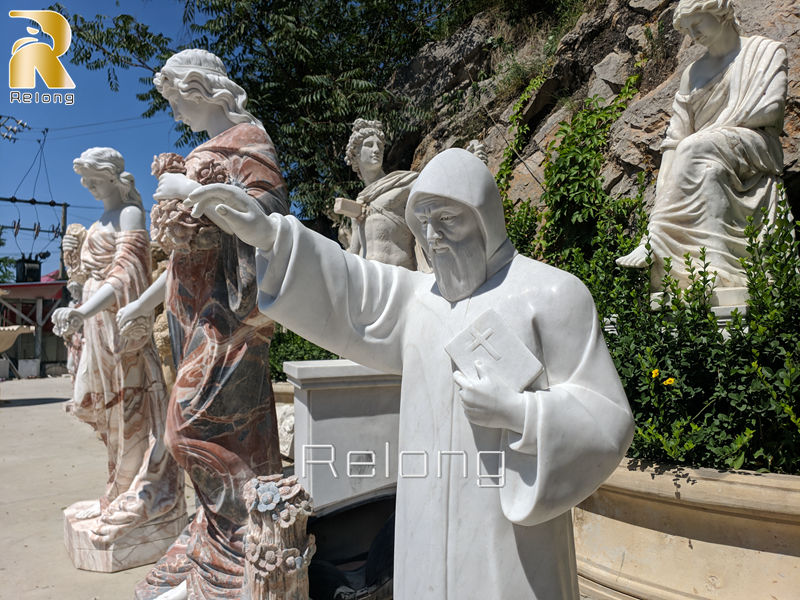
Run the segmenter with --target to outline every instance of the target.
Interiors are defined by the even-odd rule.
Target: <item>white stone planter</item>
[[[800,598],[800,477],[739,471],[723,472],[707,469],[671,469],[635,468],[626,459],[603,486],[573,512],[577,558],[582,592],[594,600],[676,600],[699,599],[730,600],[790,600]]]

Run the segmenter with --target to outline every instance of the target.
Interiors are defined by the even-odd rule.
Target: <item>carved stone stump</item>
[[[244,497],[249,510],[248,530],[245,539],[245,597],[251,600],[309,600],[308,566],[315,551],[314,536],[306,533],[307,519],[313,513],[310,497],[294,476],[285,479],[280,475],[255,477],[244,486]]]

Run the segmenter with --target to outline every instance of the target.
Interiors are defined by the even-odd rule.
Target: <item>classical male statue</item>
[[[345,160],[362,180],[366,186],[354,202],[344,199],[337,199],[337,212],[351,216],[351,240],[349,251],[362,257],[415,270],[418,264],[414,237],[405,221],[405,208],[411,184],[416,180],[418,173],[413,171],[395,171],[387,175],[383,170],[385,136],[381,122],[356,119],[347,147]]]
[[[433,158],[412,186],[404,217],[433,266],[432,275],[366,260],[303,227],[293,216],[269,215],[238,187],[221,184],[194,191],[186,201],[196,215],[205,215],[258,249],[259,307],[263,313],[329,350],[387,373],[402,374],[399,450],[426,454],[430,469],[409,461],[398,479],[395,541],[394,596],[397,600],[489,598],[578,600],[578,591],[570,509],[589,495],[612,473],[632,440],[632,414],[605,343],[592,299],[584,285],[572,275],[517,254],[507,236],[499,191],[490,172],[480,159],[463,149],[449,149]]]
[[[221,59],[204,50],[188,49],[171,56],[154,79],[157,90],[168,100],[175,116],[197,132],[206,131],[211,138],[184,158],[177,155],[157,156],[153,172],[160,177],[151,218],[153,237],[170,255],[168,269],[140,298],[120,311],[119,320],[121,327],[165,302],[177,371],[169,403],[165,443],[191,478],[199,503],[194,519],[136,590],[136,599],[241,599],[244,568],[243,535],[249,512],[242,497],[244,484],[254,477],[281,473],[277,423],[268,366],[269,347],[274,328],[272,320],[258,311],[254,248],[205,218],[194,218],[181,202],[193,191],[201,191],[214,182],[227,182],[253,201],[265,213],[288,213],[288,199],[274,146],[259,120],[246,110],[247,95],[243,89],[229,78]]]
[[[787,53],[781,43],[759,36],[743,37],[731,0],[680,0],[674,14],[674,26],[705,47],[707,51],[684,71],[673,105],[673,115],[662,147],[664,152],[657,182],[655,203],[649,218],[648,234],[631,253],[616,260],[621,266],[639,268],[646,266],[648,239],[652,249],[651,290],[661,290],[665,259],[671,259],[672,274],[684,288],[689,284],[684,255],[688,253],[695,268],[701,268],[700,249],[705,248],[710,270],[715,272],[718,295],[726,288],[737,288],[723,304],[744,302],[746,279],[740,259],[747,255],[745,229],[751,216],[756,225],[763,225],[762,209],[766,209],[766,222],[774,219],[784,156],[779,138],[782,130],[787,89]]]
[[[83,338],[75,374],[71,412],[94,428],[107,445],[109,476],[105,492],[99,500],[74,504],[65,511],[69,532],[67,547],[77,566],[97,570],[117,570],[147,563],[147,556],[140,562],[115,564],[114,568],[88,556],[92,547],[101,551],[108,550],[112,544],[136,545],[135,532],[158,539],[158,524],[164,524],[163,537],[177,534],[186,522],[182,473],[163,443],[167,396],[154,343],[144,322],[144,334],[131,338],[121,337],[115,320],[118,308],[136,299],[150,284],[150,239],[145,227],[142,203],[132,175],[124,170],[124,158],[113,148],[97,147],[86,150],[72,162],[83,183],[104,208],[102,216],[86,231],[81,227],[68,227],[63,244],[70,275],[83,285],[80,304],[55,310],[52,319],[55,332],[69,341],[82,327]]]

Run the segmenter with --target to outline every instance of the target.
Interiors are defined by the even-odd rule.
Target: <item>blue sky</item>
[[[72,171],[72,160],[87,148],[94,146],[111,146],[120,151],[125,158],[127,170],[134,175],[148,214],[157,182],[149,172],[153,154],[172,151],[184,154],[189,150],[174,147],[178,136],[171,113],[165,112],[148,119],[140,116],[147,106],[136,99],[136,93],[145,89],[138,79],[147,73],[142,69],[119,71],[119,92],[109,90],[105,71],[90,71],[69,63],[71,48],[61,59],[76,86],[74,90],[49,90],[37,76],[37,87],[30,92],[74,92],[74,105],[11,103],[8,85],[8,59],[4,60],[4,91],[0,114],[17,118],[27,123],[32,128],[19,135],[16,143],[0,139],[0,197],[34,198],[44,201],[68,202],[68,221],[88,226],[101,215],[102,207],[80,183],[80,178]],[[61,207],[21,205],[2,202],[0,206],[0,225],[5,226],[2,235],[6,243],[0,250],[0,255],[19,257],[21,252],[34,254],[46,250],[53,254],[43,264],[42,273],[58,269],[60,241],[44,232],[61,221]],[[68,12],[90,17],[98,13],[109,15],[130,14],[153,29],[172,38],[176,47],[185,40],[185,31],[181,20],[183,3],[178,0],[121,0],[117,1],[61,0]],[[12,43],[26,34],[27,20],[8,17],[9,10],[39,10],[47,8],[50,1],[0,0],[0,38],[7,47],[4,56],[10,59]],[[8,227],[17,219],[23,227],[34,227],[38,221],[43,232],[35,240],[33,232],[20,232],[16,239]],[[37,155],[45,127],[49,129],[44,146],[44,159],[41,163]]]

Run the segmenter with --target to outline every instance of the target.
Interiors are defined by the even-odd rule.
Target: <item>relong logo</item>
[[[48,88],[55,89],[75,89],[75,84],[59,59],[69,48],[72,35],[68,21],[59,13],[48,10],[11,10],[8,15],[13,18],[22,18],[31,20],[39,25],[39,29],[26,27],[29,35],[49,36],[52,40],[52,45],[39,37],[22,37],[13,43],[9,64],[9,87],[13,89],[30,89],[35,87],[37,71]]]

